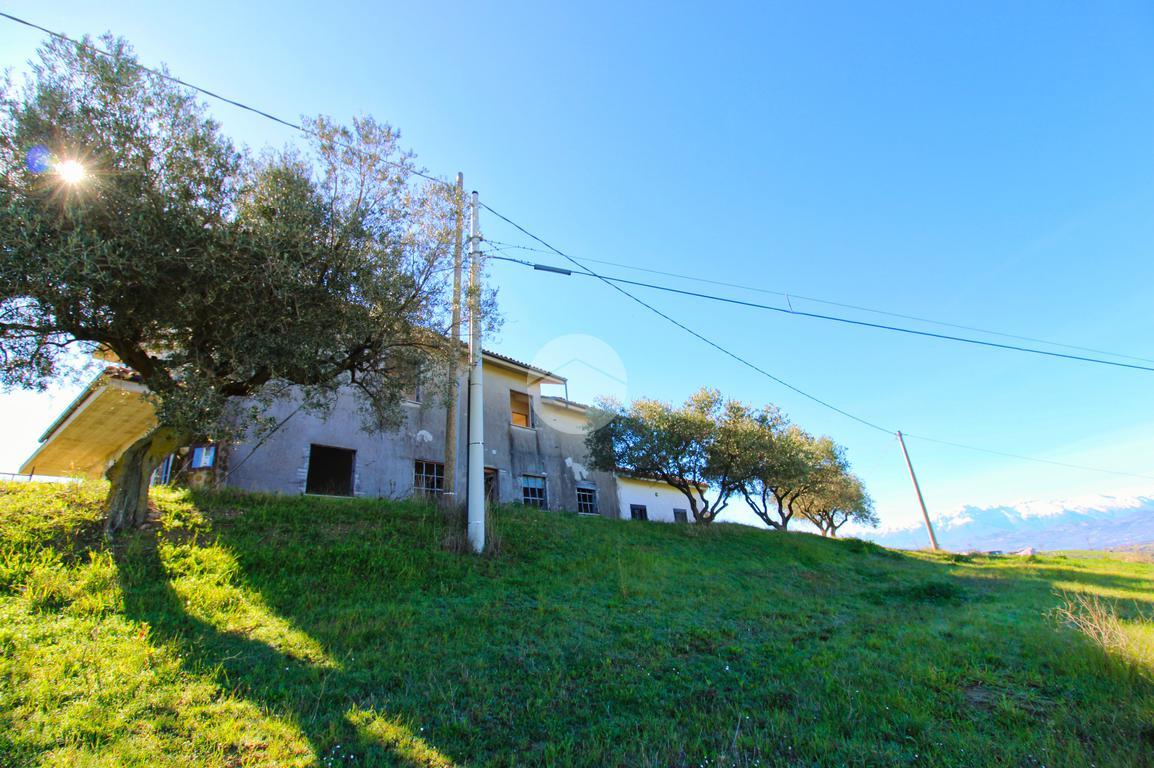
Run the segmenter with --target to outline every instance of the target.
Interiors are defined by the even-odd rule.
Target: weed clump
[[[1154,664],[1154,648],[1149,640],[1143,641],[1141,635],[1151,636],[1154,625],[1154,618],[1137,608],[1133,609],[1130,623],[1136,624],[1144,633],[1130,633],[1116,601],[1091,593],[1057,590],[1060,601],[1059,605],[1050,612],[1050,616],[1056,623],[1075,629],[1109,654],[1124,658],[1139,667]]]

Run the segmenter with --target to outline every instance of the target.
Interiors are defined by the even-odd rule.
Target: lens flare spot
[[[57,173],[63,181],[69,184],[75,184],[80,182],[85,178],[86,174],[84,166],[76,160],[64,160],[57,163],[55,167]]]
[[[26,166],[30,172],[37,174],[41,174],[49,170],[51,163],[51,154],[48,148],[42,145],[31,147],[26,154]]]

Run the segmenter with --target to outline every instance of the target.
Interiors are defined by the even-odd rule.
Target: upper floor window
[[[206,446],[197,446],[192,448],[189,469],[205,469],[213,467],[215,463],[216,445],[208,445]]]
[[[510,391],[511,424],[517,426],[529,428],[533,426],[531,401],[529,395],[523,392]]]
[[[532,475],[525,475],[522,479],[522,487],[523,493],[522,502],[527,506],[533,506],[541,508],[547,508],[546,485],[545,477]]]

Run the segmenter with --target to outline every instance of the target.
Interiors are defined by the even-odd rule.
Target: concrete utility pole
[[[905,444],[902,432],[898,430],[897,435],[909,472],[918,500],[923,518],[929,537],[932,551],[937,551],[939,547],[925,504],[916,475]]]
[[[444,495],[448,503],[453,506],[457,504],[456,487],[457,452],[459,432],[458,402],[459,396],[459,379],[461,367],[461,299],[462,277],[462,251],[464,207],[463,174],[458,172],[455,190],[456,211],[455,216],[454,266],[450,340],[450,382],[446,414],[445,456],[444,471]]]
[[[478,554],[484,551],[485,541],[484,436],[482,348],[480,264],[481,258],[478,213],[478,195],[474,190],[471,194],[470,207],[470,273],[469,292],[470,364],[469,399],[467,536],[471,549]]]

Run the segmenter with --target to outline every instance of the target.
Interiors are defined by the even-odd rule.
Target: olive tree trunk
[[[106,472],[106,477],[110,483],[108,502],[108,514],[105,528],[107,535],[112,536],[122,531],[139,527],[146,521],[148,514],[148,492],[151,474],[167,455],[180,445],[179,436],[171,429],[157,428],[129,446]]]

